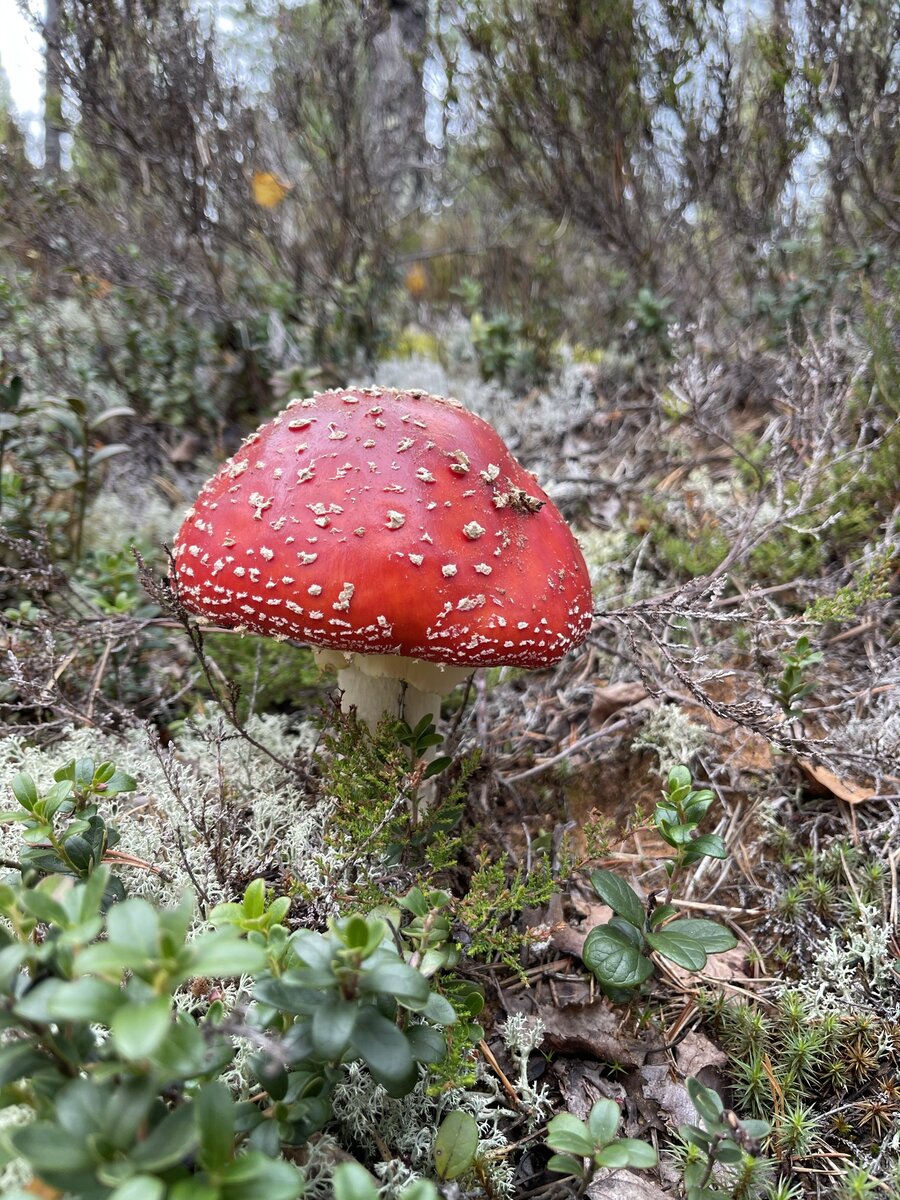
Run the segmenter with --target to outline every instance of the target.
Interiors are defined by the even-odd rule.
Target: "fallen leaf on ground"
[[[743,970],[746,960],[747,949],[741,944],[730,950],[708,956],[706,966],[700,971],[689,971],[666,959],[663,964],[663,969],[674,981],[692,993],[705,982],[713,983],[722,982],[744,985],[753,983],[752,979]]]
[[[284,182],[271,172],[265,171],[258,171],[253,173],[251,180],[251,187],[254,200],[260,206],[269,209],[277,207],[284,199],[290,190],[290,185]]]
[[[586,1121],[593,1106],[600,1098],[621,1099],[621,1088],[601,1076],[601,1067],[584,1060],[574,1058],[558,1057],[552,1061],[551,1070],[557,1078],[566,1110],[581,1120]]]
[[[585,1194],[592,1200],[671,1200],[670,1196],[644,1176],[625,1170],[618,1170],[604,1178],[596,1180],[589,1185]]]
[[[631,681],[609,684],[595,689],[590,716],[591,727],[598,727],[611,715],[621,709],[638,703],[646,699],[648,695],[646,688],[640,683]]]
[[[696,1122],[696,1112],[685,1087],[669,1078],[670,1070],[668,1064],[652,1065],[646,1064],[640,1070],[644,1094],[655,1101],[660,1111],[665,1116],[669,1129],[677,1129],[678,1125]]]
[[[845,802],[853,805],[865,802],[877,794],[874,789],[861,787],[853,783],[841,779],[827,768],[806,759],[798,759],[797,762],[804,774],[828,793]]]
[[[580,958],[587,935],[596,925],[608,923],[613,917],[613,910],[605,905],[590,905],[590,910],[588,918],[578,929],[566,923],[558,925],[554,928],[551,938],[551,944],[558,952],[572,954]]]
[[[699,1075],[701,1071],[708,1067],[725,1067],[728,1062],[728,1056],[706,1036],[693,1029],[679,1042],[674,1051],[679,1073],[685,1077]]]
[[[538,1004],[537,1010],[546,1031],[541,1048],[561,1054],[582,1055],[631,1070],[643,1063],[646,1053],[640,1042],[621,1033],[621,1017],[604,998],[557,1005],[548,994],[548,1004]],[[514,994],[507,999],[508,1011],[536,1012],[533,997]]]

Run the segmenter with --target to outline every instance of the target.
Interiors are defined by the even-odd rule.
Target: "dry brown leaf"
[[[828,793],[849,804],[854,805],[862,803],[872,798],[877,794],[874,789],[861,787],[853,783],[841,779],[827,768],[806,759],[798,759],[797,761],[804,774]]]
[[[604,1178],[591,1183],[585,1194],[592,1200],[671,1200],[670,1195],[664,1192],[656,1185],[643,1176],[627,1170],[616,1170]]]
[[[644,1062],[645,1050],[638,1041],[623,1035],[621,1016],[613,1010],[606,1000],[598,998],[592,1002],[564,1004],[558,1007],[553,1003],[538,1006],[538,1013],[545,1028],[543,1047],[561,1054],[582,1055],[607,1063],[615,1063],[630,1071]]]
[[[582,1059],[558,1057],[552,1060],[551,1069],[558,1082],[566,1110],[579,1119],[586,1121],[593,1106],[599,1098],[615,1098],[619,1089],[601,1074],[605,1068]]]
[[[746,947],[739,945],[730,950],[709,956],[705,967],[699,972],[687,970],[668,960],[664,962],[665,973],[687,990],[692,992],[705,982],[713,983],[722,982],[745,985],[753,981],[743,971],[746,960]]]
[[[63,1192],[46,1184],[36,1176],[25,1185],[23,1190],[30,1194],[41,1198],[41,1200],[55,1200],[63,1195]]]
[[[725,1067],[729,1062],[728,1056],[708,1038],[697,1030],[692,1030],[679,1042],[674,1052],[679,1072],[683,1077],[695,1076],[708,1067]]]
[[[668,1119],[667,1124],[670,1129],[696,1120],[696,1114],[692,1103],[684,1086],[669,1078],[670,1070],[667,1064],[655,1065],[646,1064],[639,1071],[644,1095],[655,1101],[663,1117]]]
[[[568,924],[560,924],[555,927],[551,936],[551,943],[555,949],[562,953],[572,954],[580,958],[587,935],[595,925],[608,923],[612,918],[614,914],[612,909],[604,905],[590,905],[590,911],[588,917],[581,928],[575,928]]]
[[[610,716],[619,710],[639,703],[649,697],[646,689],[640,682],[620,682],[595,688],[590,717],[591,727],[598,727]]]

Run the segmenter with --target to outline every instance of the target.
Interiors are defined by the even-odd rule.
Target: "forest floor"
[[[567,363],[553,384],[520,397],[429,359],[385,361],[372,376],[379,383],[454,395],[492,422],[553,498],[580,538],[595,589],[596,620],[590,638],[551,672],[490,669],[450,696],[443,715],[450,766],[440,784],[462,814],[455,860],[430,876],[410,860],[388,865],[364,849],[361,827],[348,824],[321,727],[344,728],[328,699],[334,681],[317,675],[306,652],[209,631],[199,665],[186,634],[139,581],[126,547],[138,543],[158,580],[183,508],[226,450],[174,432],[144,431],[110,468],[87,516],[86,546],[93,573],[60,583],[59,565],[18,543],[18,605],[8,609],[4,635],[13,666],[4,694],[3,766],[44,777],[79,753],[112,758],[139,781],[136,797],[113,808],[127,890],[163,902],[192,889],[201,908],[236,899],[256,875],[293,898],[292,921],[319,925],[345,905],[365,909],[373,888],[394,897],[419,881],[451,892],[461,977],[484,992],[483,1035],[446,1087],[407,1101],[367,1093],[368,1126],[345,1095],[337,1100],[328,1142],[393,1182],[431,1173],[432,1132],[450,1106],[475,1113],[481,1139],[475,1173],[445,1187],[445,1196],[582,1196],[644,1200],[683,1194],[686,1167],[699,1196],[829,1197],[900,1194],[900,988],[897,960],[900,771],[895,548],[883,510],[897,499],[865,488],[884,471],[885,430],[854,413],[854,348],[826,342],[715,367],[692,355],[652,374],[633,362]],[[654,815],[674,767],[713,796],[700,832],[724,839],[726,857],[705,857],[678,873],[677,915],[719,922],[735,945],[690,968],[654,952],[646,981],[612,1000],[584,960],[587,935],[614,918],[604,871],[624,880],[650,912],[666,893],[669,846]],[[564,1111],[583,1121],[603,1097],[621,1107],[620,1136],[651,1143],[660,1156],[656,1169],[600,1168],[577,1184],[548,1169],[547,1120]],[[706,1173],[704,1151],[676,1133],[701,1122],[685,1086],[690,1077],[721,1094],[740,1156]],[[334,865],[341,846],[322,831],[337,810],[356,873]],[[771,1124],[764,1148],[741,1129],[746,1118]],[[14,859],[17,831],[4,827],[0,851]]]

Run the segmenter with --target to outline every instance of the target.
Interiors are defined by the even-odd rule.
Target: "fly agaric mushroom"
[[[413,391],[352,387],[292,400],[285,411],[258,429],[204,487],[180,528],[173,551],[172,582],[184,606],[218,625],[312,643],[320,664],[337,666],[344,707],[373,727],[383,715],[403,716],[412,726],[426,713],[438,716],[440,697],[479,666],[509,664],[533,668],[554,664],[587,636],[593,615],[587,567],[574,537],[553,503],[510,453],[492,427],[455,401]]]

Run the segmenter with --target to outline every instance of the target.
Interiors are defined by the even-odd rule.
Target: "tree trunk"
[[[62,103],[60,49],[60,29],[61,21],[60,0],[46,0],[45,19],[43,29],[45,77],[44,106],[44,169],[47,176],[53,179],[58,178],[61,168],[61,135],[64,129],[61,109]]]

